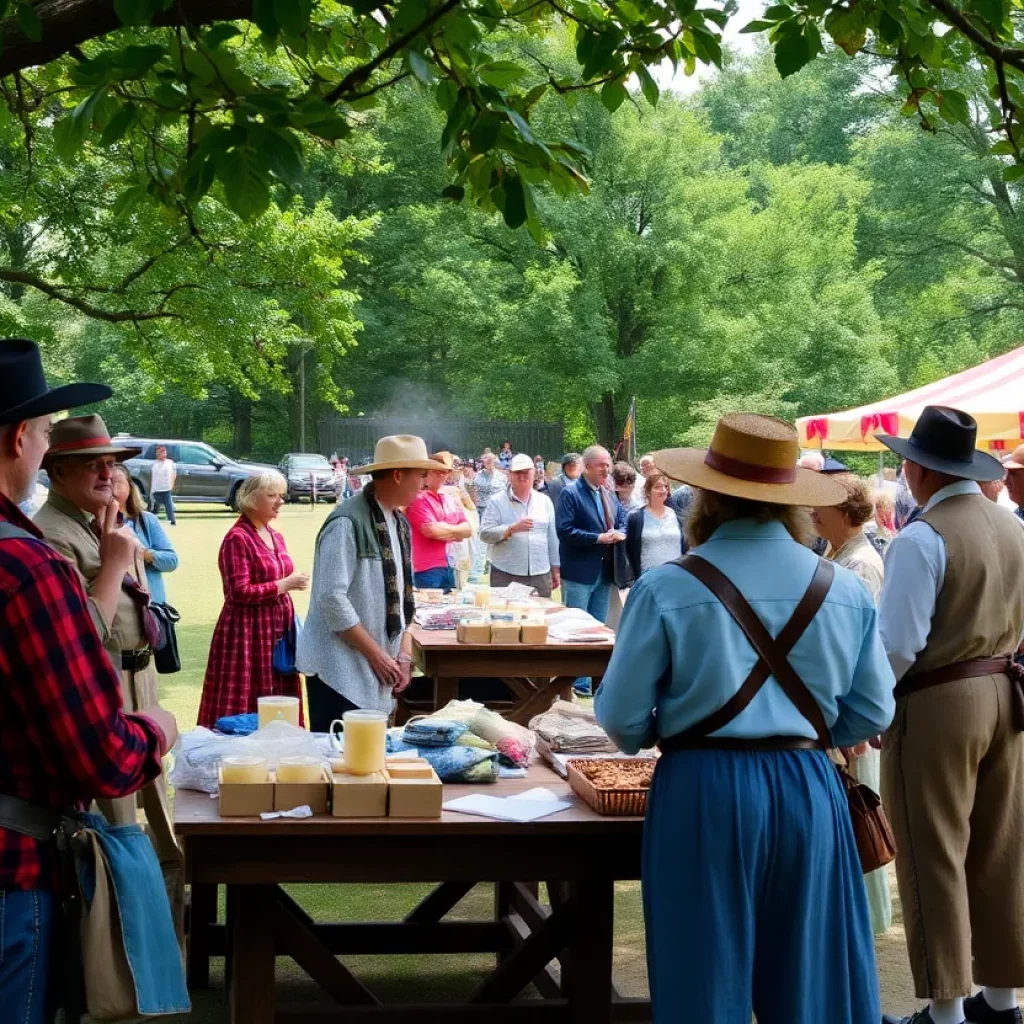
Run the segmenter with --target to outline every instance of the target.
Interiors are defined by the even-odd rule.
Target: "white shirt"
[[[897,535],[888,547],[885,560],[885,579],[879,607],[879,629],[885,649],[897,680],[901,679],[914,663],[918,655],[926,646],[946,570],[947,556],[944,539],[927,523],[918,519]],[[962,480],[938,490],[922,509],[925,513],[947,498],[958,495],[981,494],[980,489],[974,481]]]
[[[157,459],[153,461],[151,469],[151,492],[167,492],[173,490],[175,463],[167,457],[164,461]]]
[[[492,497],[481,516],[480,539],[490,545],[490,560],[499,570],[514,576],[540,576],[561,565],[553,504],[546,494],[533,490],[525,503],[519,500],[509,486]],[[507,528],[524,518],[533,518],[533,528],[527,532],[518,532],[505,539]]]

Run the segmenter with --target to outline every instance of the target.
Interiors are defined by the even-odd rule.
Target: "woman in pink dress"
[[[284,503],[287,482],[277,473],[270,472],[250,477],[241,486],[238,500],[242,515],[226,535],[220,549],[219,566],[223,581],[225,600],[212,640],[197,724],[211,729],[220,717],[257,711],[257,697],[277,694],[302,697],[299,673],[281,674],[272,669],[273,648],[291,627],[295,614],[290,592],[309,588],[309,574],[295,572],[282,535],[270,527]]]

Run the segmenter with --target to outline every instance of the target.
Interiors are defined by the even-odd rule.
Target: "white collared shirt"
[[[480,539],[490,545],[490,560],[499,570],[514,576],[540,576],[561,565],[554,510],[551,500],[544,493],[532,490],[525,504],[517,498],[509,486],[491,498],[481,516]],[[506,540],[507,529],[523,518],[533,518],[533,527],[530,531],[514,533]]]
[[[888,547],[885,560],[885,579],[879,606],[879,632],[897,680],[901,679],[914,663],[918,655],[926,646],[946,570],[947,558],[945,541],[928,523],[918,519],[898,534]],[[980,489],[974,481],[960,480],[937,491],[922,509],[924,514],[947,498],[959,495],[980,494]]]

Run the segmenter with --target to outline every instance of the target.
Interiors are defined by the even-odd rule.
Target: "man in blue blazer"
[[[613,464],[606,448],[594,445],[583,452],[583,469],[579,478],[566,486],[557,500],[556,523],[559,540],[562,575],[561,591],[563,603],[568,607],[584,609],[602,623],[607,618],[612,579],[612,546],[625,540],[626,513],[607,481]],[[579,677],[575,684],[575,691],[586,696],[591,692],[590,677]]]

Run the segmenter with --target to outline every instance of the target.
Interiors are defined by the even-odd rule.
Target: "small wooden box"
[[[416,761],[396,762],[387,765],[388,776],[393,780],[418,779],[430,779],[434,773],[430,764],[425,759]]]
[[[396,779],[387,772],[388,780],[388,817],[400,817],[436,818],[441,816],[443,797],[443,784],[432,770],[430,778],[404,779]]]
[[[497,623],[492,623],[490,629],[490,642],[496,644],[516,644],[520,643],[520,625],[515,622],[499,622]]]
[[[546,645],[548,638],[548,627],[546,623],[523,623],[521,626],[521,641],[524,644],[535,645]]]
[[[256,783],[224,783],[223,778],[223,769],[219,767],[219,812],[222,817],[240,816],[251,817],[274,810],[274,793],[275,787],[272,778],[268,781]]]
[[[369,775],[334,774],[332,781],[332,816],[342,818],[371,817],[383,817],[387,816],[389,788],[388,780],[385,774],[379,772]]]
[[[314,814],[326,814],[328,810],[328,803],[330,776],[322,769],[320,783],[285,783],[275,782],[274,791],[274,811],[287,811],[303,805],[309,806]]]
[[[459,643],[468,643],[485,644],[490,642],[491,636],[491,628],[489,622],[460,622],[457,626],[457,639]]]

